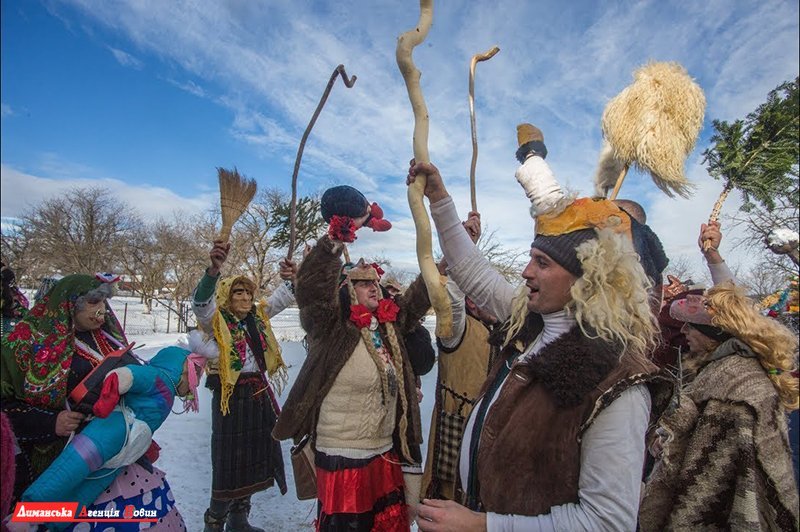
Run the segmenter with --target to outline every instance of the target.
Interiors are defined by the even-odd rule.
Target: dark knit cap
[[[639,256],[641,264],[648,277],[656,287],[662,282],[662,275],[668,264],[669,260],[665,253],[661,242],[657,235],[652,231],[650,227],[644,224],[640,224],[635,218],[631,217],[631,228],[634,248]]]
[[[369,207],[369,203],[363,194],[353,187],[346,185],[341,185],[327,189],[324,193],[321,199],[321,213],[325,221],[329,223],[333,215],[346,216],[352,218],[358,218],[366,214]]]
[[[536,235],[531,247],[540,250],[569,272],[577,277],[581,277],[583,273],[582,267],[577,255],[576,248],[581,244],[592,239],[596,238],[597,234],[594,229],[583,229],[560,235],[553,236],[543,235]]]

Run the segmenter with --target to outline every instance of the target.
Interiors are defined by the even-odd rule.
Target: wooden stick
[[[352,88],[357,78],[355,75],[348,79],[344,65],[340,64],[334,70],[325,89],[316,109],[302,137],[296,157],[291,185],[292,191],[290,209],[290,229],[289,246],[287,257],[291,261],[295,245],[296,235],[296,215],[297,193],[297,178],[305,144],[316,121],[322,109],[326,102],[337,76],[341,75],[343,82],[347,88]]]
[[[446,338],[452,336],[452,313],[448,296],[433,259],[430,221],[423,200],[427,176],[417,175],[414,183],[408,187],[408,199],[416,229],[416,247],[419,266],[428,291],[429,297],[437,317],[436,336]],[[413,153],[417,162],[430,162],[428,147],[428,130],[429,116],[419,82],[421,74],[413,63],[412,54],[414,48],[425,40],[432,23],[433,11],[433,0],[420,0],[420,15],[417,27],[402,34],[398,39],[396,51],[396,60],[405,82],[415,119],[413,142]]]
[[[728,181],[720,194],[713,207],[709,220],[709,224],[718,220],[722,206],[727,197],[733,188],[733,182]],[[711,246],[711,240],[704,240],[703,245],[703,250],[708,251]]]
[[[478,152],[476,126],[474,107],[474,82],[476,63],[490,59],[500,51],[499,46],[495,46],[483,54],[475,54],[472,58],[470,63],[469,80],[469,104],[471,124],[472,144],[473,149],[470,172],[470,190],[472,211],[477,213],[476,186],[476,181],[475,174]]]
[[[618,194],[629,169],[629,165],[627,163],[623,168],[616,182],[612,193],[609,199],[613,201],[615,200]]]

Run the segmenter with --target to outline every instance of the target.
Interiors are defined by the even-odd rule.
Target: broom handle
[[[289,219],[290,225],[289,247],[287,255],[287,259],[291,260],[295,246],[296,236],[296,215],[297,193],[297,178],[305,144],[316,121],[320,113],[326,102],[333,85],[338,75],[341,75],[343,82],[347,88],[352,88],[357,78],[355,75],[348,79],[344,65],[340,64],[334,70],[312,117],[302,137],[297,154],[291,183],[292,193],[290,207],[290,215]]]
[[[348,249],[346,244],[343,244],[343,254],[345,259],[345,263],[350,263],[350,257]]]
[[[629,169],[629,165],[627,163],[623,168],[618,177],[614,188],[612,193],[609,199],[612,201],[615,200],[618,194]]]
[[[717,221],[719,217],[723,203],[733,188],[732,182],[728,181],[719,196],[714,205],[709,219],[709,223]],[[711,241],[706,239],[703,243],[703,251],[708,251],[711,245]]]
[[[470,171],[470,184],[471,204],[473,212],[478,212],[476,196],[476,182],[475,173],[478,154],[477,138],[474,105],[474,82],[476,63],[490,59],[500,51],[499,46],[495,46],[483,54],[475,54],[472,58],[470,63],[469,78],[469,105],[471,126],[472,144],[473,150]]]

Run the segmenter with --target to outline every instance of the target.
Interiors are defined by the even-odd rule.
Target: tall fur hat
[[[540,249],[573,275],[581,276],[582,268],[575,249],[582,243],[596,237],[595,229],[610,229],[617,233],[624,233],[631,239],[631,217],[612,202],[604,199],[574,198],[564,193],[544,158],[546,150],[543,145],[543,135],[539,129],[530,124],[521,124],[517,127],[519,147],[517,151],[518,158],[522,155],[521,165],[516,172],[515,176],[531,202],[531,215],[536,222],[535,237],[532,247]]]

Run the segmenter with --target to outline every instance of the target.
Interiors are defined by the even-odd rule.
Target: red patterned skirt
[[[410,528],[405,500],[403,476],[398,456],[391,450],[369,459],[353,459],[325,454],[317,451],[315,460],[317,473],[318,511],[317,530],[325,532],[337,531],[390,532],[408,532]]]

